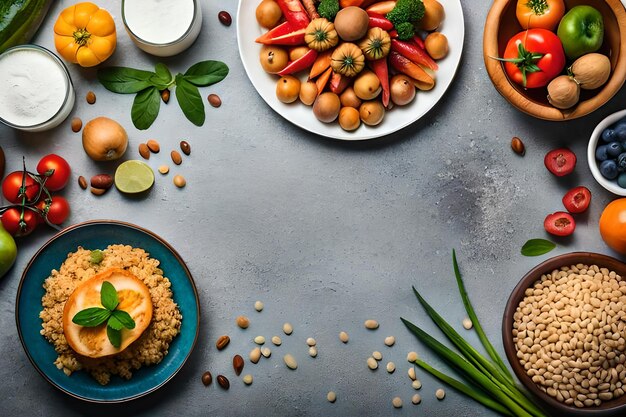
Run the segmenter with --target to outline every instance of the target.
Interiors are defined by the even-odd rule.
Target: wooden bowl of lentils
[[[610,256],[586,252],[574,252],[549,259],[529,271],[514,289],[506,305],[502,327],[505,352],[514,372],[526,388],[542,401],[555,415],[572,416],[626,416],[626,264]]]

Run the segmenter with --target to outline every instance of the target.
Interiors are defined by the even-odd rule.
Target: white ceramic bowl
[[[602,133],[605,129],[626,116],[626,109],[612,114],[608,116],[599,123],[594,130],[589,141],[587,153],[588,164],[593,176],[598,183],[607,190],[619,196],[626,196],[626,189],[619,186],[616,180],[609,180],[603,177],[599,169],[599,165],[595,157],[596,148],[601,138]]]

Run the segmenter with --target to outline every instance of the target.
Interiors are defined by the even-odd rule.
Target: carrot
[[[318,92],[318,96],[321,94],[329,80],[331,76],[332,72],[332,68],[329,67],[315,82],[317,87]]]
[[[339,3],[339,4],[342,9],[347,7],[352,6],[360,7],[364,0],[340,0]]]
[[[367,8],[366,11],[371,12],[377,13],[383,15],[385,15],[393,10],[396,4],[396,0],[387,0],[381,2],[375,3]]]
[[[330,67],[331,61],[332,50],[328,50],[319,54],[312,66],[309,76],[309,80],[315,78],[319,75],[323,73],[326,69]]]
[[[391,51],[388,57],[389,63],[395,70],[408,76],[426,85],[434,84],[433,78],[423,69],[418,65],[417,65],[407,58],[394,51]]]
[[[314,1],[315,0],[302,0],[302,2],[309,17],[312,20],[320,17],[315,6]]]

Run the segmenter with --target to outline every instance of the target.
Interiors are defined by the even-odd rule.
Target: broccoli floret
[[[415,32],[413,25],[413,23],[417,22],[423,18],[425,12],[425,8],[422,0],[398,0],[395,6],[391,12],[387,13],[386,17],[392,22],[399,35],[399,38],[405,40],[411,38]]]
[[[340,9],[339,0],[321,0],[318,6],[318,12],[320,16],[325,18],[329,20],[329,21],[333,21],[336,15]]]

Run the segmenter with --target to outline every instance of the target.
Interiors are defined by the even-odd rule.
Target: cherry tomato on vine
[[[14,171],[6,176],[2,184],[2,191],[6,200],[14,204],[21,204],[22,200],[19,196],[22,185],[23,171]],[[33,202],[39,193],[40,187],[38,183],[31,177],[27,174],[25,179],[26,191],[26,195],[28,202]]]
[[[70,178],[71,172],[70,166],[65,159],[55,154],[50,154],[43,157],[39,162],[37,166],[37,172],[43,177],[48,170],[55,170],[47,179],[44,186],[51,191],[58,191],[64,188],[67,184]]]
[[[37,227],[38,223],[37,214],[29,209],[24,209],[24,226],[20,225],[21,211],[20,209],[12,207],[3,213],[1,219],[0,219],[5,230],[13,236],[20,237],[28,235]]]
[[[53,224],[58,225],[62,224],[69,216],[70,212],[70,206],[67,200],[60,196],[52,196],[50,204],[43,200],[37,203],[36,207],[42,212],[44,216],[47,216],[48,221]]]
[[[566,61],[562,43],[556,34],[545,29],[528,29],[513,36],[509,41],[506,47],[503,58],[505,70],[509,78],[514,82],[527,88],[533,88],[544,87],[553,79],[561,73],[565,66]]]
[[[563,0],[517,0],[516,15],[519,22],[523,29],[536,28],[541,28],[553,31],[559,23],[565,12],[565,5]]]

